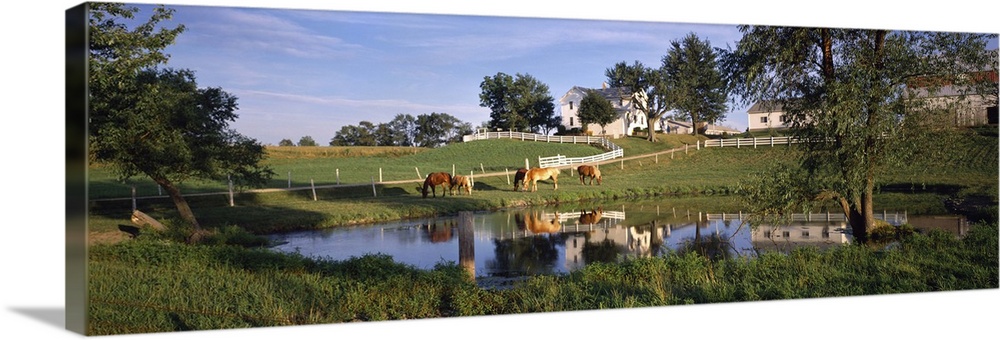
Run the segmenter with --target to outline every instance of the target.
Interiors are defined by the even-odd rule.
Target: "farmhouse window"
[[[574,126],[574,118],[576,117],[570,117],[570,124],[568,125],[573,126]]]
[[[764,116],[765,117],[760,117],[760,123],[767,123],[768,121],[768,117]]]
[[[779,116],[779,120],[781,123],[785,123],[789,120],[788,119],[786,115],[783,115]]]
[[[570,100],[569,105],[570,110],[573,110],[573,104],[574,104],[572,100],[571,102]]]

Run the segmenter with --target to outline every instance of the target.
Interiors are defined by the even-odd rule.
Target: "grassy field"
[[[315,199],[311,189],[257,193],[237,193],[234,198],[234,206],[230,207],[228,195],[197,196],[188,198],[201,224],[212,227],[237,226],[256,233],[322,228],[455,213],[465,210],[490,210],[516,206],[668,195],[729,195],[737,188],[745,174],[766,169],[776,163],[791,161],[794,149],[787,146],[750,148],[714,148],[675,153],[607,163],[600,166],[605,180],[601,186],[582,185],[571,169],[563,169],[559,179],[559,190],[552,190],[552,181],[541,181],[537,192],[515,192],[511,183],[513,175],[477,176],[472,196],[454,196],[422,199],[416,183],[376,185],[373,193],[371,185],[317,189]],[[443,148],[420,151],[407,151],[412,148],[362,149],[363,156],[333,156],[347,153],[338,151],[324,154],[323,147],[301,149],[294,147],[276,149],[270,162],[277,169],[320,176],[330,167],[352,164],[354,172],[368,172],[382,166],[384,179],[399,178],[418,180],[412,165],[421,163],[421,175],[430,170],[450,172],[451,164],[462,171],[478,168],[481,159],[486,172],[512,170],[523,165],[525,154],[562,154],[572,156],[592,155],[601,151],[591,146],[505,140],[490,140],[455,144]],[[916,162],[885,177],[882,186],[887,189],[875,199],[882,206],[904,206],[899,210],[918,211],[940,211],[944,209],[941,195],[953,197],[992,195],[995,200],[997,181],[996,144],[990,153],[969,159],[940,162]],[[131,212],[131,200],[95,202],[91,204],[91,233],[118,233],[116,224],[127,223]],[[667,150],[692,142],[693,136],[661,136],[661,142],[651,143],[639,138],[624,138],[614,141],[626,150],[625,157]],[[138,200],[136,208],[156,218],[169,221],[176,218],[173,203],[167,198]],[[330,184],[331,178],[325,177],[316,184]],[[369,177],[354,180],[370,184]],[[348,175],[345,166],[341,171],[342,179]],[[294,181],[293,186],[309,184]]]
[[[190,202],[202,225],[216,232],[199,245],[183,245],[184,229],[144,234],[127,242],[115,225],[130,223],[131,201],[98,201],[91,204],[88,262],[88,334],[95,335],[485,315],[897,293],[997,288],[997,136],[986,136],[961,147],[971,149],[964,156],[945,159],[920,158],[883,176],[875,205],[917,212],[953,212],[969,201],[984,200],[994,208],[964,239],[937,233],[909,235],[891,251],[869,247],[838,247],[828,251],[805,248],[787,255],[766,253],[756,259],[713,260],[693,252],[675,252],[662,257],[633,259],[617,264],[595,264],[565,276],[535,276],[504,290],[482,289],[455,264],[442,263],[432,270],[419,270],[376,255],[340,261],[323,261],[246,246],[262,244],[255,234],[346,225],[526,205],[556,204],[572,206],[593,201],[680,194],[693,202],[731,200],[744,175],[793,159],[793,149],[786,146],[690,150],[602,164],[603,186],[586,186],[565,169],[555,191],[550,180],[540,183],[538,192],[516,192],[505,175],[477,177],[473,195],[421,198],[414,183],[371,186],[326,188],[315,191],[301,190],[237,194],[231,208],[226,195],[192,196]],[[592,155],[601,151],[589,146],[494,140],[457,144],[437,149],[387,148],[348,149],[324,148],[271,148],[268,162],[278,170],[318,177],[333,167],[351,181],[370,182],[369,175],[350,177],[343,169],[364,173],[383,166],[383,175],[406,177],[415,165],[425,171],[476,170],[481,162],[488,173],[523,166],[524,159],[557,153],[572,156]],[[658,144],[632,137],[614,141],[626,149],[626,157],[662,151],[693,143],[692,136],[664,136]],[[140,199],[138,208],[172,226],[178,225],[173,205],[168,199]],[[125,188],[106,177],[94,186],[104,186]],[[210,183],[190,190],[218,190],[220,183]],[[271,186],[288,186],[279,177]],[[103,169],[91,169],[92,178]]]

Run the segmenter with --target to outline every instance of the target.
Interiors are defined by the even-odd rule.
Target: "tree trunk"
[[[161,178],[153,180],[159,185],[164,188],[173,201],[182,219],[192,225],[198,233],[201,229],[201,228],[195,217],[193,212],[178,188],[173,183],[166,179]]]

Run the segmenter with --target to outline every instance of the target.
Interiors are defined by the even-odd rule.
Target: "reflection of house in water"
[[[964,236],[968,233],[969,225],[968,220],[963,216],[956,215],[954,216],[913,216],[909,218],[908,223],[918,230],[925,232],[933,229],[942,230],[953,234],[957,236]]]
[[[851,236],[846,233],[847,223],[843,221],[822,221],[814,222],[796,221],[787,226],[778,227],[766,226],[759,226],[754,229],[751,235],[751,243],[754,248],[761,250],[789,250],[793,247],[802,246],[811,246],[823,249],[832,246],[846,244],[852,240]]]

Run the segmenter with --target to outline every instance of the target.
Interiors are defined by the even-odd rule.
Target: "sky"
[[[121,339],[218,339],[220,335],[251,339],[397,338],[431,335],[436,339],[507,339],[513,337],[606,338],[660,331],[673,336],[703,336],[706,329],[719,338],[840,339],[846,334],[865,334],[873,338],[977,338],[996,332],[994,310],[1000,303],[1000,289],[975,291],[886,295],[880,296],[610,310],[598,312],[540,313],[527,315],[363,323],[125,336]],[[13,1],[0,12],[0,26],[5,48],[2,54],[4,119],[0,126],[6,166],[1,167],[5,200],[5,244],[0,249],[5,274],[0,295],[0,320],[5,338],[79,339],[78,335],[64,330],[65,313],[81,310],[82,306],[65,306],[67,225],[63,202],[67,201],[65,176],[74,170],[66,165],[66,144],[79,142],[66,139],[65,74],[65,12],[83,0]],[[432,1],[378,0],[317,2],[313,0],[228,0],[192,1],[163,0],[157,3],[360,11],[657,22],[732,24],[738,23],[910,29],[1000,33],[997,5],[973,0],[956,0],[923,6],[865,0],[840,0],[833,6],[818,8],[823,2],[786,6],[777,1],[701,0],[675,4],[657,0],[630,0],[613,5],[586,1],[554,1],[520,0],[493,1],[437,0]],[[263,71],[277,67],[262,61],[264,52],[215,59],[209,66],[193,66],[201,86],[217,86],[240,96],[240,117],[234,127],[267,143],[278,143],[274,138],[297,138],[309,132],[319,142],[328,141],[338,128],[333,123],[305,121],[302,126],[317,126],[316,133],[298,129],[284,134],[274,122],[254,123],[266,128],[253,132],[251,91],[283,93],[309,98],[328,98],[411,101],[428,107],[414,107],[413,114],[439,110],[458,115],[449,105],[477,108],[478,79],[499,72],[527,72],[547,83],[557,98],[563,90],[555,76],[514,61],[509,69],[496,61],[482,67],[459,60],[456,68],[470,69],[474,79],[468,102],[427,99],[438,95],[424,94],[416,100],[384,93],[407,90],[363,90],[365,79],[320,79],[355,91],[334,93],[296,77],[268,78]],[[375,48],[362,41],[348,40],[354,26],[341,34],[321,33],[316,22],[286,19],[268,24],[259,20],[220,31],[233,35],[254,27],[287,28],[289,33],[307,32],[344,46]],[[609,63],[597,60],[594,70],[573,70],[565,84],[598,86]],[[665,52],[661,46],[641,57],[635,50],[608,59],[612,62],[633,59],[655,64]],[[214,70],[230,67],[238,62],[244,67],[241,83],[222,72],[213,76]],[[455,51],[439,47],[449,37],[458,41],[460,33],[436,39],[442,61]],[[335,73],[319,66],[294,70],[300,74],[322,73],[329,77]],[[346,111],[350,123],[381,118],[362,116],[360,111]],[[178,42],[197,40],[193,20]],[[221,56],[227,44],[237,44],[238,40],[216,41],[210,45]],[[308,52],[313,44],[289,43],[283,48]],[[563,52],[567,59],[587,57],[577,52],[581,43]],[[494,49],[485,55],[499,58],[518,50]],[[369,27],[368,34],[391,32],[389,22],[380,27]],[[233,23],[221,16],[201,25]],[[287,101],[270,105],[304,105],[308,100]],[[429,35],[428,30],[412,28],[409,36]],[[715,44],[726,40],[698,30]],[[261,41],[242,40],[249,46],[266,47]],[[309,65],[333,65],[335,60],[329,59]],[[282,88],[277,78],[297,87]],[[441,23],[425,18],[423,27]],[[464,33],[477,34],[478,27],[468,27]],[[175,50],[175,62],[180,62],[185,57]],[[263,137],[266,130],[275,130],[274,137]],[[496,40],[515,35],[503,32]],[[388,105],[393,113],[403,106]],[[292,42],[295,35],[287,35],[284,42]],[[854,323],[858,319],[878,321]],[[506,27],[511,33],[520,27]]]
[[[367,121],[377,124],[390,121],[398,114],[447,113],[476,127],[489,120],[489,109],[480,106],[480,82],[499,73],[531,75],[548,86],[559,116],[559,99],[574,86],[599,88],[606,79],[604,71],[617,63],[638,61],[649,67],[659,67],[671,43],[691,33],[719,48],[732,47],[742,37],[735,24],[681,23],[666,21],[614,20],[421,13],[398,13],[331,8],[294,9],[245,6],[171,5],[176,12],[166,26],[184,25],[186,29],[166,51],[171,57],[167,66],[194,70],[200,87],[219,87],[239,98],[239,119],[230,125],[241,133],[266,144],[276,144],[283,139],[297,140],[306,135],[326,146],[342,126]],[[746,105],[731,104],[721,124],[741,131],[747,128]],[[146,10],[136,17],[146,21],[151,5],[136,4]]]

